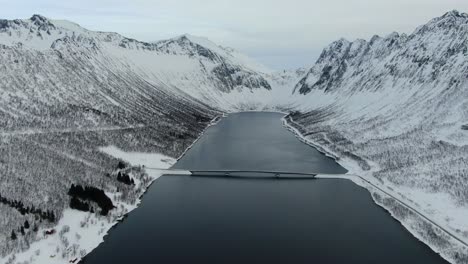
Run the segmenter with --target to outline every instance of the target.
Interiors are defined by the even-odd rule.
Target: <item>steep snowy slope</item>
[[[62,46],[66,46],[71,42],[75,42],[77,46],[85,46],[99,51],[103,57],[112,59],[121,64],[116,66],[129,68],[140,77],[151,84],[163,87],[171,93],[180,94],[187,94],[220,109],[231,111],[248,106],[252,109],[274,108],[278,105],[272,106],[270,92],[277,83],[269,78],[273,72],[243,55],[229,48],[221,47],[204,38],[187,35],[154,43],[148,43],[126,38],[116,33],[97,32],[89,31],[71,22],[52,20],[35,14],[31,19],[25,20],[0,21],[0,43],[12,47],[45,52],[52,50],[59,50]]]
[[[350,170],[381,186],[410,204],[458,236],[461,240],[468,241],[468,132],[462,128],[468,119],[468,15],[452,11],[425,24],[409,35],[391,34],[385,37],[374,36],[370,41],[360,40],[350,42],[343,39],[334,42],[324,50],[316,64],[295,87],[295,94],[303,94],[299,104],[301,112],[292,116],[303,135],[337,157]],[[380,199],[375,195],[376,200],[388,208],[419,237],[448,259],[456,263],[466,263],[468,259],[467,252],[458,241],[445,237],[442,232],[434,231],[421,221],[415,221],[413,216],[399,214],[389,201]]]
[[[226,111],[251,110],[271,110],[287,108],[291,101],[287,100],[292,96],[290,87],[302,76],[295,73],[280,78],[277,73],[253,61],[247,57],[231,49],[218,46],[207,39],[188,35],[184,35],[173,39],[161,41],[153,44],[156,52],[128,50],[123,51],[117,48],[106,48],[112,55],[132,64],[134,69],[150,82],[177,89],[210,105]],[[289,81],[288,86],[283,85]]]

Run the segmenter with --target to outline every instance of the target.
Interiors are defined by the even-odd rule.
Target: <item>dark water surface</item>
[[[313,148],[301,142],[289,131],[283,127],[281,119],[284,115],[276,113],[245,112],[247,113],[233,114],[223,120],[216,125],[207,130],[205,134],[182,159],[177,162],[174,167],[179,169],[212,170],[232,169],[237,170],[260,170],[320,173],[329,173],[340,174],[348,172],[332,159],[325,156]]]
[[[291,180],[216,178],[181,176],[163,176],[155,182],[144,197],[141,206],[133,212],[106,237],[106,241],[88,256],[84,263],[299,263],[367,263],[371,264],[418,263],[446,263],[442,258],[416,239],[386,212],[375,204],[367,191],[346,180]],[[299,141],[281,125],[281,114],[267,113],[242,113],[231,115],[209,130],[186,155],[173,167],[183,169],[201,169],[205,170],[222,169],[261,170],[334,173],[342,173],[346,171],[332,160]]]

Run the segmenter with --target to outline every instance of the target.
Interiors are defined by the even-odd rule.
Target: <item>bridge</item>
[[[253,170],[187,170],[167,169],[153,168],[147,167],[144,169],[155,170],[160,171],[166,175],[182,175],[186,176],[188,175],[198,177],[226,177],[235,178],[258,179],[315,179],[318,174],[316,173],[295,172],[279,171]]]

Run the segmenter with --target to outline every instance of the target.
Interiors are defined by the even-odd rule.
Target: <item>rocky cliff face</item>
[[[322,53],[316,64],[309,72],[296,86],[296,92],[306,94],[315,89],[327,92],[338,91],[343,92],[370,91],[383,89],[389,86],[396,87],[408,87],[418,85],[429,87],[444,85],[448,87],[459,86],[468,68],[468,63],[463,59],[467,56],[468,36],[468,15],[453,11],[432,20],[409,35],[393,33],[385,37],[374,36],[371,40],[357,40],[352,42],[342,39],[335,42],[328,46]]]

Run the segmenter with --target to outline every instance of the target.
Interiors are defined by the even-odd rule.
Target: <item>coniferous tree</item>
[[[119,162],[117,166],[118,169],[122,169],[126,168],[126,164],[124,162],[120,161]]]
[[[17,236],[15,232],[13,231],[15,230],[12,230],[11,237],[12,240],[16,240],[17,238]]]

